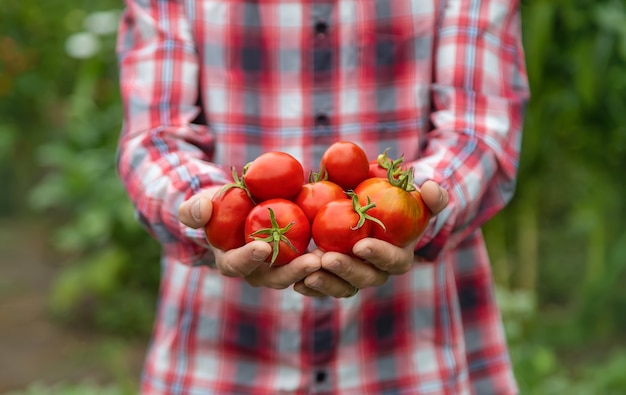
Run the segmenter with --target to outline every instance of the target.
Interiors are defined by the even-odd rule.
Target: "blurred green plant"
[[[159,272],[159,247],[134,221],[133,210],[117,176],[114,165],[115,148],[121,127],[121,110],[117,80],[117,63],[114,50],[120,2],[108,0],[97,0],[76,8],[76,4],[42,4],[35,7],[23,6],[14,2],[3,2],[0,8],[3,15],[12,15],[0,33],[0,57],[1,62],[0,94],[8,99],[1,101],[0,147],[3,181],[6,169],[11,169],[6,185],[15,192],[9,201],[8,194],[1,194],[11,213],[27,211],[30,219],[49,229],[52,247],[64,258],[58,277],[53,280],[50,310],[58,317],[80,325],[121,334],[148,334],[152,323]],[[31,155],[35,161],[24,160]],[[25,168],[12,163],[26,164]]]
[[[3,395],[137,395],[139,384],[129,361],[129,349],[125,339],[101,336],[97,345],[93,346],[82,356],[75,355],[70,358],[76,358],[76,363],[86,362],[87,357],[93,364],[93,370],[103,377],[96,379],[89,376],[85,378],[76,380],[62,379],[58,381],[47,381],[37,378],[23,388],[3,393]]]
[[[132,395],[135,393],[118,388],[116,385],[99,386],[92,383],[87,382],[83,383],[74,384],[66,383],[61,383],[54,385],[47,385],[40,383],[34,383],[28,386],[26,389],[10,392],[4,395]]]
[[[507,337],[509,341],[511,358],[520,389],[520,393],[531,395],[580,395],[599,394],[614,395],[623,394],[626,389],[626,345],[614,344],[602,345],[597,342],[585,344],[575,344],[580,337],[568,322],[560,317],[546,317],[545,312],[540,314],[535,301],[533,292],[526,290],[513,290],[497,287],[496,293],[503,315]]]
[[[558,394],[625,394],[626,348],[623,335],[626,330],[626,289],[618,285],[626,280],[626,226],[625,185],[622,174],[626,166],[626,26],[626,2],[618,0],[536,0],[522,3],[524,41],[532,96],[527,111],[517,194],[510,206],[485,227],[513,362],[522,393],[543,395]]]

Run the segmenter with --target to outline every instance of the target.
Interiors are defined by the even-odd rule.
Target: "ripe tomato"
[[[258,203],[269,199],[276,198],[292,199],[300,190],[304,182],[304,171],[300,162],[292,156],[283,152],[267,152],[259,156],[244,167],[243,176],[244,183],[254,201]]]
[[[322,157],[320,163],[320,171],[323,175],[327,175],[328,179],[342,187],[346,191],[354,188],[362,181],[368,178],[369,168],[369,161],[366,154],[362,148],[353,142],[342,141],[334,143],[327,148]]]
[[[234,182],[226,185],[217,193],[212,197],[212,215],[205,227],[205,232],[207,240],[212,246],[222,250],[228,250],[243,246],[246,242],[244,235],[244,229],[246,217],[255,205],[233,167],[233,176]]]
[[[413,184],[412,169],[404,173],[396,180],[390,180],[382,178],[371,178],[361,183],[354,191],[358,196],[361,202],[365,202],[368,198],[377,205],[370,210],[369,214],[378,219],[386,226],[386,232],[381,228],[373,227],[370,236],[383,240],[395,245],[402,247],[415,240],[425,229],[430,218],[430,213]]]
[[[388,148],[383,153],[379,154],[377,158],[370,161],[369,166],[369,171],[368,178],[374,178],[379,177],[384,178],[388,178],[390,174],[389,169],[391,169],[391,176],[395,178],[403,171],[401,165],[404,159],[403,156],[395,160],[392,159],[387,156]]]
[[[253,208],[246,218],[244,234],[247,242],[258,240],[266,241],[272,245],[273,253],[268,262],[272,265],[278,266],[287,264],[297,257],[305,253],[308,247],[311,237],[311,228],[307,217],[300,207],[291,201],[284,199],[278,198],[264,201]]]
[[[347,199],[347,196],[342,188],[338,185],[330,181],[324,179],[320,179],[320,174],[311,173],[308,182],[302,186],[301,190],[293,200],[305,213],[311,224],[315,216],[321,207],[334,200]]]
[[[332,251],[352,255],[352,249],[355,243],[364,238],[369,236],[373,226],[384,226],[379,221],[366,213],[369,209],[373,208],[375,204],[369,204],[365,206],[361,206],[359,202],[359,198],[353,194],[352,199],[344,199],[332,201],[323,206],[315,217],[312,226],[312,237],[318,248],[323,251]],[[371,225],[375,221],[378,225]]]

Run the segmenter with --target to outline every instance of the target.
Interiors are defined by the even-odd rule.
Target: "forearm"
[[[120,177],[135,207],[137,216],[142,225],[148,229],[152,235],[160,241],[165,242],[177,239],[184,241],[197,233],[188,229],[180,223],[177,217],[177,210],[181,203],[192,195],[212,186],[229,182],[225,172],[219,167],[209,162],[209,155],[201,150],[196,143],[186,141],[181,137],[194,132],[192,126],[174,128],[162,126],[143,133],[128,134],[120,140],[117,165]]]
[[[120,177],[135,207],[139,221],[165,246],[182,243],[189,248],[197,248],[199,244],[205,244],[201,234],[180,224],[177,215],[178,206],[190,196],[212,186],[227,183],[228,179],[226,172],[213,162],[214,137],[208,126],[192,124],[194,120],[202,111],[198,104],[199,62],[190,26],[181,1],[159,2],[139,2],[135,0],[126,0],[126,7],[120,26],[117,46],[120,69],[120,88],[124,113],[124,125],[119,141],[117,156],[117,166]]]
[[[419,159],[409,164],[414,167],[418,185],[429,179],[439,182],[449,192],[450,202],[447,208],[434,219],[418,246],[418,254],[433,260],[443,248],[453,247],[505,206],[512,197],[515,189],[525,103],[529,95],[521,39],[518,3],[483,0],[475,10],[469,2],[461,2],[460,7],[448,7],[444,13],[436,50],[435,74],[432,89],[433,112],[432,117],[433,128],[428,136],[428,142]]]

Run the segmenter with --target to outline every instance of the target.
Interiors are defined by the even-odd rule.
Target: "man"
[[[480,226],[506,205],[514,191],[524,106],[528,96],[517,2],[502,0],[331,0],[315,2],[298,0],[127,0],[118,44],[125,120],[119,147],[118,169],[143,225],[163,244],[162,277],[158,315],[142,381],[142,394],[517,394],[498,311],[491,288],[491,273]],[[352,250],[358,258],[312,250],[281,268],[270,268],[262,262],[270,252],[269,244],[257,240],[239,249],[219,251],[206,244],[202,228],[211,216],[211,195],[229,180],[230,165],[238,169],[265,151],[285,151],[300,159],[306,170],[314,169],[326,147],[338,140],[356,141],[371,158],[389,147],[392,158],[403,154],[434,217],[425,233],[404,250],[373,238],[360,241]]]

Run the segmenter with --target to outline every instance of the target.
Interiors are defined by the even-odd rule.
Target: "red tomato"
[[[304,171],[302,166],[299,161],[289,154],[282,152],[267,152],[259,156],[244,167],[243,177],[244,183],[256,204],[269,199],[277,198],[292,199],[300,190],[304,182]]]
[[[319,174],[312,173],[308,183],[304,184],[300,191],[293,200],[305,213],[311,224],[315,216],[321,207],[327,203],[336,200],[343,200],[348,198],[342,187],[328,180],[319,179]]]
[[[362,181],[368,178],[369,166],[369,161],[366,154],[362,148],[355,143],[342,141],[334,143],[328,147],[321,159],[320,164],[321,173],[327,175],[328,179],[342,187],[346,191],[354,188]]]
[[[291,201],[284,199],[278,198],[264,201],[253,208],[247,216],[244,234],[249,242],[256,240],[266,241],[272,245],[273,253],[268,260],[270,265],[279,266],[284,265],[306,252],[311,238],[311,228],[307,217],[300,207]]]
[[[376,205],[370,204],[361,207],[357,196],[354,194],[352,199],[344,199],[332,201],[323,206],[315,217],[312,226],[312,237],[318,248],[324,251],[332,251],[352,255],[352,249],[355,243],[364,238],[369,236],[373,227],[383,226],[380,222],[365,213]],[[373,221],[378,223],[372,226]]]
[[[399,159],[393,160],[387,156],[388,148],[383,153],[378,155],[376,159],[370,161],[369,166],[369,171],[368,178],[374,178],[378,177],[383,178],[389,178],[389,170],[391,167],[391,174],[395,179],[403,170],[401,166],[403,159],[402,155]]]
[[[213,246],[222,250],[228,250],[243,246],[246,242],[244,235],[244,228],[247,215],[254,208],[254,203],[244,188],[233,184],[229,184],[212,198],[212,214],[210,219],[205,227],[205,231],[208,242]]]
[[[368,178],[387,178],[387,169],[382,168],[379,164],[377,160],[372,160],[369,165],[369,169]]]
[[[234,182],[226,185],[217,193],[212,197],[212,214],[210,220],[205,226],[205,232],[207,240],[212,246],[222,250],[227,250],[240,247],[246,243],[243,231],[247,215],[255,205],[249,194],[233,167],[232,174]]]
[[[369,211],[370,215],[380,220],[386,226],[386,231],[377,227],[373,227],[370,237],[377,238],[398,246],[403,247],[415,240],[425,229],[430,218],[430,213],[413,184],[412,170],[410,170],[391,183],[388,179],[378,178],[372,178],[364,181],[353,191],[358,195],[360,202],[365,202],[368,198],[377,205]]]

